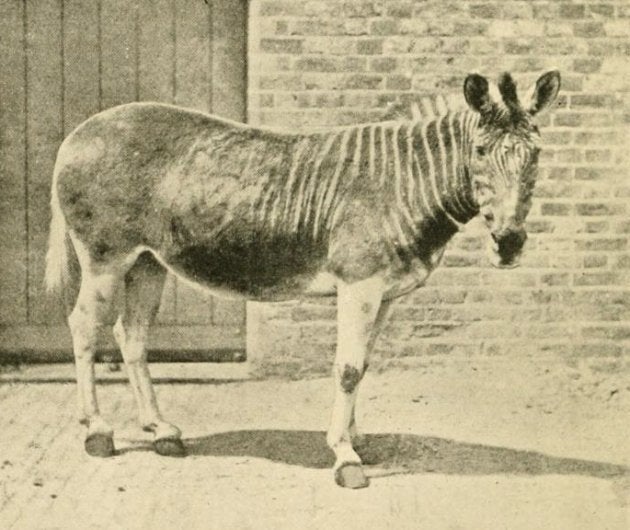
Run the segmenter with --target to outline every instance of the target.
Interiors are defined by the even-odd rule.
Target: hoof
[[[180,457],[186,456],[186,451],[185,447],[182,442],[180,438],[166,438],[162,439],[154,440],[153,445],[156,453],[163,456]]]
[[[356,489],[367,487],[369,485],[369,481],[363,471],[361,464],[355,463],[345,463],[335,471],[335,481],[339,486],[347,488]]]
[[[112,435],[97,433],[95,433],[88,436],[85,440],[84,444],[86,452],[91,456],[98,457],[109,457],[115,455],[115,449]]]

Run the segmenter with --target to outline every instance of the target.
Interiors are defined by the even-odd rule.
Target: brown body
[[[550,71],[539,79],[525,105],[519,101],[513,79],[505,73],[497,86],[501,101],[491,98],[487,79],[473,73],[465,79],[464,94],[470,110],[423,121],[373,123],[308,134],[291,134],[257,129],[196,112],[160,104],[129,104],[102,112],[79,126],[63,143],[58,153],[51,196],[52,216],[46,274],[49,289],[63,288],[66,295],[75,359],[81,420],[88,426],[85,449],[92,456],[114,455],[113,431],[100,414],[95,390],[94,361],[99,329],[114,318],[113,334],[122,352],[143,428],[154,433],[154,448],[161,455],[181,456],[186,452],[179,429],[161,418],[147,366],[146,338],[158,308],[167,270],[214,292],[262,300],[277,300],[312,294],[336,294],[338,339],[334,370],[335,398],[327,440],[336,457],[335,480],[341,486],[360,488],[368,484],[353,446],[356,435],[354,408],[358,387],[367,366],[367,359],[395,297],[420,286],[438,263],[445,245],[461,225],[481,211],[494,241],[491,254],[495,266],[514,266],[526,240],[524,222],[531,203],[539,149],[533,116],[553,102],[559,89],[559,73]]]
[[[381,272],[387,277],[391,298],[421,283],[436,264],[446,242],[456,230],[442,230],[443,234],[425,234],[421,245],[412,252],[400,252],[400,242],[391,240],[382,230],[387,210],[393,207],[373,180],[364,175],[353,178],[348,168],[343,168],[338,178],[343,180],[336,201],[316,219],[305,206],[298,204],[288,179],[299,146],[304,150],[303,160],[317,152],[325,138],[325,134],[295,135],[251,128],[197,112],[159,104],[128,104],[96,115],[73,132],[61,147],[56,168],[56,193],[68,227],[87,247],[94,261],[104,263],[143,248],[150,251],[162,264],[180,276],[219,293],[262,300],[276,300],[311,294],[334,294],[335,276],[347,281],[363,280]],[[320,177],[336,170],[336,163],[320,164]],[[313,185],[313,193],[302,201],[317,207],[319,194]],[[294,186],[299,190],[300,178]]]

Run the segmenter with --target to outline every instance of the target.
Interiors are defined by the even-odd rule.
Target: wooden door
[[[44,294],[43,277],[49,218],[50,185],[56,152],[63,138],[84,120],[100,110],[135,100],[168,102],[215,113],[238,120],[245,119],[246,83],[246,35],[247,1],[159,0],[4,0],[0,6],[0,298],[0,360],[57,360],[70,358],[70,339],[59,302]],[[151,343],[153,358],[188,360],[224,360],[243,359],[245,303],[221,300],[199,294],[169,276]],[[112,346],[111,339],[106,339],[106,350]]]

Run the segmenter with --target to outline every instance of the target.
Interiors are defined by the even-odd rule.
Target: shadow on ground
[[[550,456],[536,452],[461,442],[442,438],[403,434],[368,434],[363,436],[356,449],[365,464],[395,469],[400,473],[433,473],[467,475],[507,474],[528,475],[558,474],[563,475],[580,475],[601,478],[613,478],[630,475],[630,469],[625,466],[602,462]],[[262,458],[277,462],[311,468],[330,468],[334,462],[333,454],[326,444],[325,432],[312,431],[263,430],[240,430],[184,440],[190,455],[207,456],[242,456]]]

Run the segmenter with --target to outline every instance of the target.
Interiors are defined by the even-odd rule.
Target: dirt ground
[[[372,484],[365,490],[343,490],[335,485],[329,468],[334,460],[324,441],[332,396],[330,379],[298,381],[252,381],[158,384],[157,391],[165,416],[182,427],[190,456],[183,459],[161,458],[150,450],[149,437],[136,426],[130,390],[119,382],[99,386],[103,413],[115,426],[118,455],[108,459],[89,458],[82,450],[83,428],[76,423],[75,394],[73,384],[0,382],[0,528],[119,529],[425,529],[630,529],[630,371],[604,373],[547,361],[479,360],[435,361],[418,370],[367,374],[360,391],[358,425],[365,435],[361,450]]]

